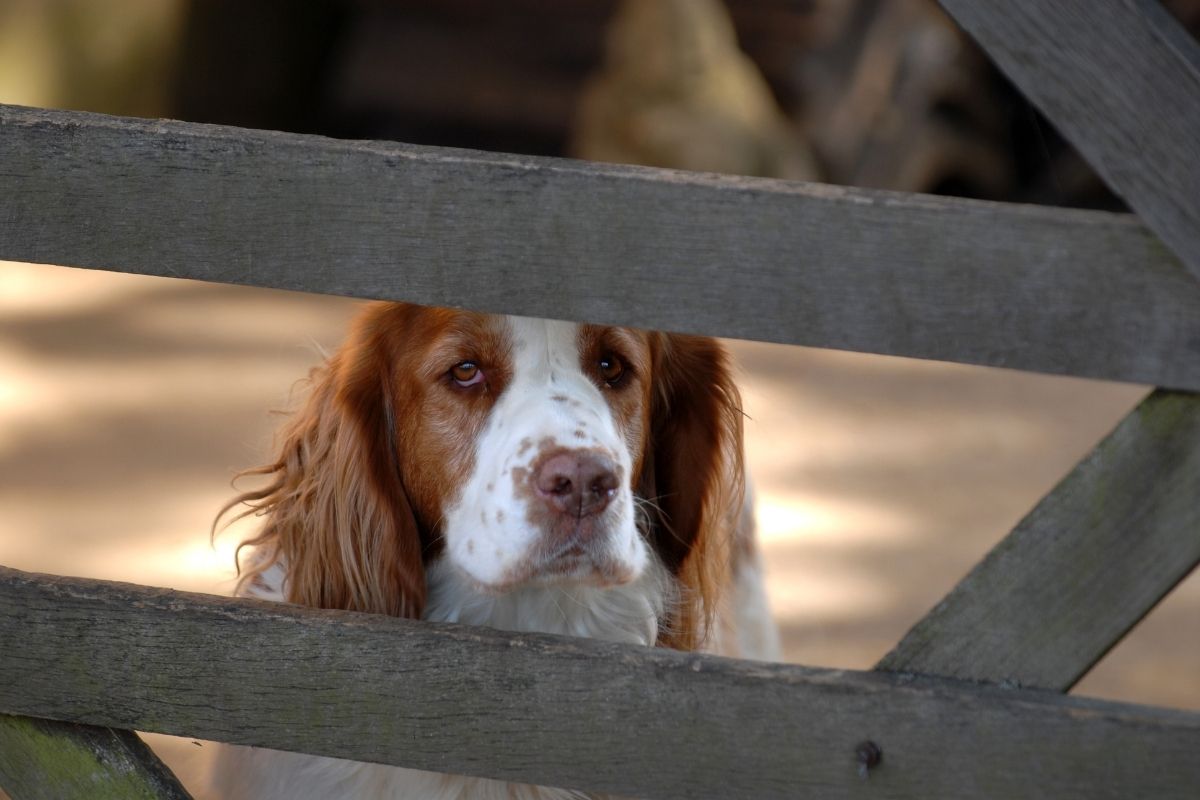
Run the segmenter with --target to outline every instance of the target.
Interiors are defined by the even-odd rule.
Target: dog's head
[[[434,559],[445,559],[481,592],[499,593],[536,583],[576,583],[608,588],[635,580],[654,559],[679,580],[684,596],[663,634],[666,644],[691,648],[712,608],[728,554],[723,551],[741,501],[741,411],[723,350],[714,339],[381,302],[370,306],[355,324],[344,347],[313,375],[313,390],[306,407],[289,422],[279,461],[258,471],[275,477],[270,487],[239,497],[268,518],[263,533],[251,542],[287,567],[286,599],[308,605],[419,617],[425,602],[425,570]]]

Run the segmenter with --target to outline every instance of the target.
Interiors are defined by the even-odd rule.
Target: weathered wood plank
[[[0,258],[436,304],[973,363],[1200,389],[1200,285],[1151,233],[1127,215],[1008,205],[826,186],[313,137],[0,106]]]
[[[1200,561],[1200,395],[1157,391],[1144,401],[880,662],[879,669],[933,674],[1067,691]]]
[[[970,0],[939,0],[944,8],[979,42],[995,62],[1046,115],[1107,182],[1186,263],[1195,277],[1200,278],[1200,105],[1200,46],[1157,0],[1009,0],[1000,4]]]
[[[0,714],[0,788],[15,800],[190,800],[190,795],[146,745],[132,732],[40,719]]]
[[[798,797],[1191,797],[1200,781],[1200,715],[925,678],[764,664],[597,642],[315,610],[79,579],[47,577],[0,569],[0,711],[181,734],[448,771],[661,798]],[[862,781],[854,754],[865,739],[879,744],[884,760]]]

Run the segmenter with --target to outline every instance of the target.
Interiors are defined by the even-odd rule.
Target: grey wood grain
[[[1136,219],[1123,215],[988,203],[836,187],[483,153],[25,109],[0,106],[0,258],[340,294],[919,357],[1200,389],[1200,285]]]
[[[1193,275],[1200,279],[1200,46],[1157,0],[1011,0],[1002,3],[973,0],[940,0],[942,6],[978,41],[992,59],[1044,113],[1108,183],[1185,262]]]
[[[0,569],[0,710],[111,726],[165,732],[440,770],[661,798],[1053,797],[1192,797],[1200,779],[1200,715],[926,678],[766,664],[560,637],[506,634],[499,631],[228,599],[81,579],[33,575]],[[855,751],[867,739],[879,745],[884,757],[865,782],[858,775]]]
[[[933,674],[1067,691],[1200,561],[1200,395],[1157,391],[1147,398],[1018,525],[1000,544],[881,661],[879,669]]]
[[[148,747],[132,732],[40,719],[0,714],[0,787],[14,800],[189,800],[191,796]]]

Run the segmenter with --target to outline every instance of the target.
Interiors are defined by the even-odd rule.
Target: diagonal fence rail
[[[175,777],[134,732],[38,718],[0,714],[0,788],[15,800],[189,800],[190,795]]]
[[[938,0],[954,19],[983,46],[991,58],[1064,134],[1108,184],[1185,263],[1193,276],[1200,280],[1200,105],[1200,45],[1158,0],[1011,0],[999,4],[972,0]]]
[[[1159,391],[1149,396],[1000,543],[880,663],[877,669],[941,675],[963,679],[1067,691],[1200,562],[1200,504],[1196,503],[1200,479],[1200,395]]]

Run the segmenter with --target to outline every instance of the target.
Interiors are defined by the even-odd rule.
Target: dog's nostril
[[[544,460],[535,470],[533,484],[545,503],[556,512],[581,518],[602,511],[608,504],[619,486],[614,465],[611,459],[594,451],[576,450],[566,450],[557,453]]]
[[[591,492],[597,495],[601,495],[608,496],[615,492],[617,487],[615,475],[611,473],[605,473],[594,480],[589,487]]]

